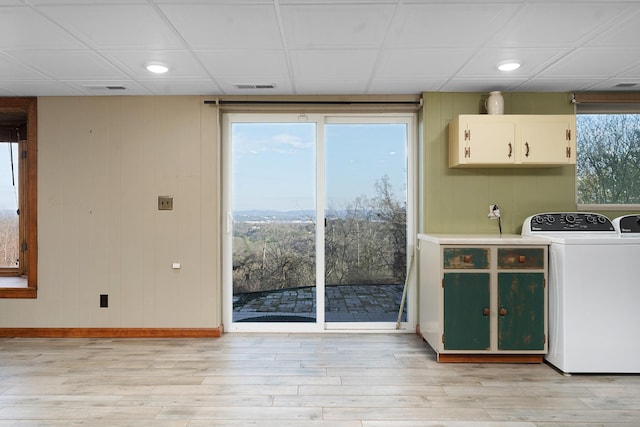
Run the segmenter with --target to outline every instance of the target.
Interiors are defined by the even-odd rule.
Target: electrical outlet
[[[496,219],[500,217],[500,210],[497,204],[490,204],[489,207],[488,217],[491,219]]]
[[[170,196],[158,196],[158,210],[172,210],[173,208],[173,198]]]
[[[100,294],[100,307],[103,308],[108,308],[108,294]]]

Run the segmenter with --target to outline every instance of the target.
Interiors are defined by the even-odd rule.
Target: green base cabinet
[[[498,272],[498,350],[544,350],[545,346],[544,321],[544,273],[506,273]]]
[[[486,273],[444,273],[444,323],[443,340],[444,348],[448,350],[487,350],[490,346],[490,321],[489,313],[490,301],[490,275]]]
[[[439,355],[451,354],[472,355],[541,355],[547,353],[547,264],[548,244],[543,240],[531,240],[515,236],[496,238],[478,238],[470,236],[419,235],[419,327],[421,335]]]

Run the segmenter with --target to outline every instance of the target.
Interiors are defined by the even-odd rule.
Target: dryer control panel
[[[621,217],[614,219],[614,224],[618,232],[622,235],[636,235],[640,236],[640,214],[638,215],[629,215]]]
[[[567,231],[586,232],[591,232],[604,231],[609,232],[614,231],[614,227],[611,221],[605,216],[597,213],[579,212],[567,212],[563,213],[542,213],[531,216],[529,226],[531,231],[536,232],[563,232]]]

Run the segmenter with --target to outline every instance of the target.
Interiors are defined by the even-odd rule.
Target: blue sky
[[[301,122],[297,123],[234,123],[232,128],[233,174],[233,210],[265,209],[282,211],[304,209],[315,209],[315,173],[316,123]],[[406,143],[406,126],[402,124],[325,124],[325,140],[327,208],[340,210],[357,197],[364,195],[372,199],[375,194],[375,182],[388,175],[397,198],[405,201],[407,164]]]
[[[10,144],[4,143],[0,145],[0,209],[17,209],[17,200],[16,196],[17,186],[15,189],[12,184],[10,153],[9,148]],[[15,143],[13,153],[14,159],[14,165],[16,177],[16,187],[17,185],[17,167],[18,163],[17,158],[17,148]]]

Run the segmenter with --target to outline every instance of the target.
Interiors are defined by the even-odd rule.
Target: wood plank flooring
[[[338,427],[497,426],[501,427],[562,426],[640,426],[640,375],[582,375],[564,376],[545,364],[437,364],[433,351],[415,334],[227,334],[217,339],[40,339],[0,338],[0,427],[13,426],[263,426]]]

